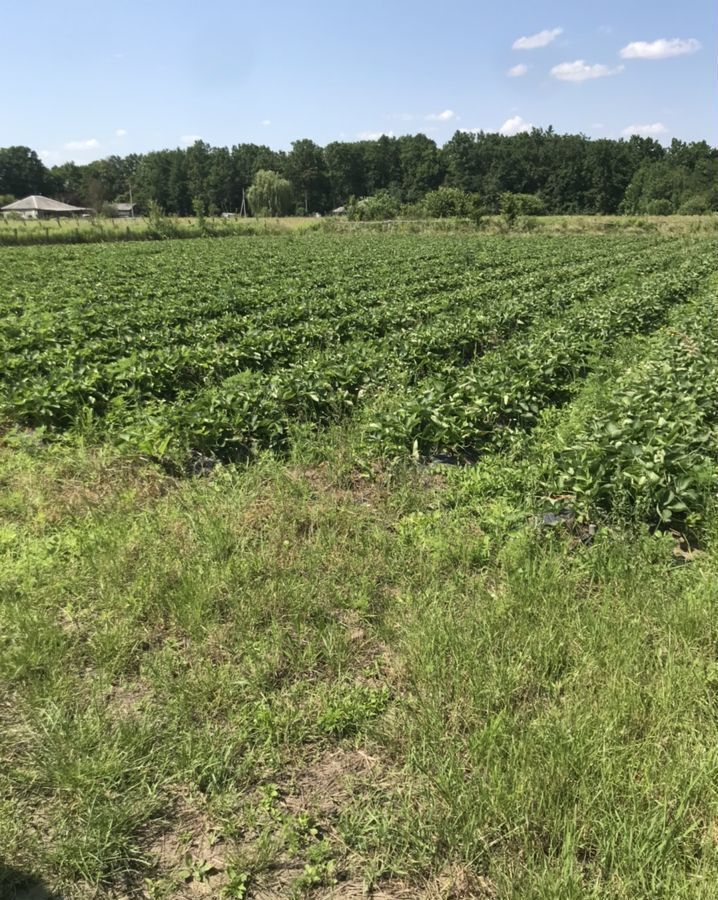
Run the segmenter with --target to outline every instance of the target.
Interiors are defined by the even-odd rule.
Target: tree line
[[[384,136],[372,141],[332,142],[323,147],[308,139],[294,141],[289,152],[249,143],[216,148],[200,140],[189,147],[110,157],[83,165],[70,162],[48,168],[30,147],[0,148],[0,196],[5,201],[37,192],[99,211],[107,203],[132,199],[143,209],[152,203],[173,215],[213,214],[239,211],[251,196],[250,188],[269,171],[282,178],[282,212],[297,214],[323,213],[361,198],[383,196],[394,207],[417,204],[442,185],[477,196],[485,213],[498,212],[506,194],[533,195],[547,214],[641,214],[698,213],[718,210],[718,151],[704,141],[688,143],[674,139],[668,148],[651,138],[636,136],[621,140],[590,139],[583,135],[558,134],[550,127],[510,136],[459,131],[442,147],[423,134],[396,137]]]

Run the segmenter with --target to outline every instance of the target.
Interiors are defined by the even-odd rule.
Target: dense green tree
[[[287,157],[285,170],[295,195],[302,198],[304,215],[317,211],[322,211],[327,209],[329,184],[323,150],[311,140],[303,139],[292,142],[292,149]]]
[[[442,153],[446,173],[446,180],[447,184],[467,192],[477,193],[481,187],[481,174],[478,167],[477,135],[458,130],[444,147]]]
[[[168,183],[167,188],[167,211],[176,215],[185,216],[192,215],[192,204],[188,186],[186,162],[186,154],[180,149],[170,152]]]
[[[85,175],[84,168],[71,161],[53,167],[50,172],[51,192],[52,196],[73,205],[83,205],[85,201]]]
[[[242,204],[242,196],[246,194],[258,171],[267,170],[283,173],[286,162],[286,154],[274,151],[265,145],[247,144],[239,144],[232,147],[231,152],[235,194],[234,205],[238,211]]]
[[[234,211],[239,207],[234,166],[230,152],[227,148],[212,148],[209,155],[205,187],[207,209],[210,214],[214,214],[224,211]]]
[[[53,186],[48,171],[35,151],[25,146],[13,146],[5,148],[0,148],[0,193],[10,195],[19,198],[32,194],[42,194],[47,188]]]
[[[718,210],[718,151],[711,148],[704,142],[689,144],[674,140],[668,149],[658,154],[647,155],[634,173],[625,191],[620,207],[621,211],[635,214],[646,213],[650,214],[655,210],[660,210],[659,214],[682,211],[690,212]]]
[[[411,203],[419,200],[429,191],[433,190],[439,186],[443,180],[445,172],[436,143],[421,133],[413,136],[403,136],[398,139],[398,147],[401,172],[401,180],[402,198],[406,201]]]
[[[654,208],[691,212],[718,210],[718,151],[704,142],[687,143],[674,139],[668,148],[651,138],[633,136],[627,140],[591,140],[583,135],[558,134],[550,127],[510,136],[483,132],[457,132],[441,149],[424,134],[396,138],[384,135],[375,141],[333,142],[323,149],[311,140],[296,141],[289,154],[262,145],[238,144],[228,149],[197,141],[192,147],[124,157],[113,156],[84,165],[66,163],[48,172],[37,155],[27,147],[0,148],[0,194],[16,196],[42,192],[77,205],[99,207],[110,201],[133,199],[145,207],[151,199],[170,214],[191,215],[193,198],[201,202],[208,213],[241,209],[242,200],[259,171],[271,171],[291,182],[298,212],[321,212],[347,203],[350,197],[391,196],[393,204],[417,204],[442,185],[479,197],[486,212],[500,212],[502,194],[528,194],[540,197],[548,213],[645,213]]]
[[[351,142],[332,142],[325,148],[324,153],[330,189],[330,203],[333,208],[347,203],[350,197],[361,197],[367,194],[365,155],[364,150],[365,145]]]
[[[362,150],[364,154],[366,171],[366,187],[369,194],[375,195],[378,191],[387,190],[399,200],[401,196],[402,174],[398,140],[383,134],[378,140],[363,142]]]
[[[159,151],[149,153],[142,156],[134,176],[134,198],[143,208],[147,208],[149,201],[154,201],[163,211],[177,212],[169,207],[169,199],[170,177],[172,169],[172,151]]]
[[[207,180],[210,164],[211,146],[202,140],[198,140],[185,151],[186,159],[187,188],[190,196],[194,199],[200,199],[205,205],[206,209],[209,205],[209,199],[207,187]]]
[[[603,214],[613,214],[617,212],[631,177],[630,149],[626,144],[607,140],[598,140],[588,144],[587,150],[586,167],[587,183],[585,193],[585,202],[593,211]]]
[[[261,216],[276,216],[287,215],[291,209],[292,197],[292,191],[290,182],[282,177],[277,173],[269,170],[259,170],[255,176],[254,180],[247,193],[247,198],[254,215]]]
[[[90,185],[92,181],[100,183],[101,187],[95,186],[94,190],[106,200],[116,200],[120,197],[127,195],[131,178],[134,171],[136,158],[129,157],[125,158],[114,155],[104,159],[92,162],[83,167],[86,185]]]

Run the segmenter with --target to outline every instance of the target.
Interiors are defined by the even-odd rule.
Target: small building
[[[114,216],[118,218],[131,218],[135,216],[136,204],[125,202],[111,203],[114,211]]]
[[[339,216],[347,214],[347,210],[345,206],[340,206],[334,209],[333,209],[331,214]]]
[[[62,216],[78,216],[92,211],[83,207],[77,207],[40,195],[31,195],[0,208],[0,212],[5,216],[16,215],[24,219],[37,219],[56,218]]]

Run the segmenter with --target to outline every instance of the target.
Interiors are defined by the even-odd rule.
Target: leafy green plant
[[[647,348],[646,357],[625,372],[602,400],[601,408],[593,414],[558,457],[558,490],[571,492],[585,509],[592,508],[655,524],[685,522],[690,528],[696,525],[718,486],[718,393],[718,326],[708,298],[700,296],[693,308],[677,317],[681,327],[670,326],[658,332]]]
[[[244,900],[250,896],[252,881],[252,877],[250,872],[243,870],[240,871],[230,868],[227,873],[227,880],[225,884],[222,888],[222,897],[228,900]]]
[[[351,197],[348,204],[347,215],[351,221],[380,221],[394,219],[399,213],[400,205],[397,199],[387,190],[383,190],[369,197],[359,199]]]
[[[201,859],[195,859],[190,853],[186,853],[184,861],[184,865],[180,872],[180,877],[185,881],[192,881],[202,883],[208,880],[217,870],[212,864],[205,860]]]

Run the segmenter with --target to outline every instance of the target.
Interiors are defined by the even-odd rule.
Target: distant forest
[[[132,199],[143,209],[152,201],[169,214],[192,215],[201,207],[208,214],[238,211],[258,171],[273,170],[291,184],[291,211],[300,214],[325,213],[354,199],[382,194],[405,206],[419,203],[427,193],[443,185],[477,194],[486,213],[497,212],[501,196],[508,192],[537,195],[545,212],[553,214],[641,214],[698,213],[718,210],[718,151],[704,142],[686,143],[675,139],[668,148],[653,139],[636,136],[624,140],[590,139],[583,135],[561,135],[548,128],[510,136],[457,131],[442,148],[423,134],[354,142],[332,142],[323,148],[309,139],[295,141],[289,153],[250,143],[218,148],[201,141],[187,148],[111,157],[83,165],[70,162],[48,169],[34,151],[26,147],[0,148],[0,194],[5,202],[34,192],[98,210],[110,202]]]

